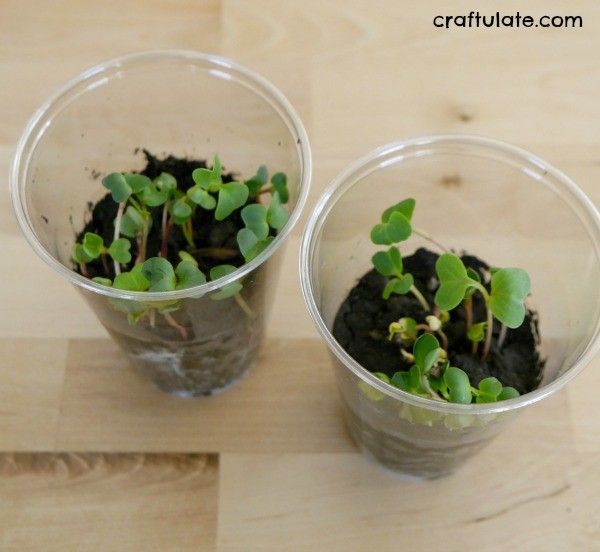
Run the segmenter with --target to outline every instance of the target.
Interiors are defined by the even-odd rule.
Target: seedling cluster
[[[393,294],[404,295],[410,293],[418,300],[424,312],[424,322],[419,323],[407,316],[389,325],[389,339],[399,344],[401,356],[412,366],[408,371],[397,372],[390,378],[381,373],[375,374],[383,381],[410,393],[436,400],[467,404],[499,401],[518,396],[518,391],[511,387],[505,387],[494,377],[482,379],[477,388],[471,386],[467,375],[462,369],[450,365],[448,358],[448,339],[443,328],[451,319],[453,310],[462,305],[466,321],[466,338],[471,342],[473,355],[480,354],[484,360],[488,357],[492,341],[494,317],[502,324],[497,345],[501,348],[506,335],[506,328],[518,328],[524,321],[526,312],[524,301],[530,290],[530,280],[527,272],[518,268],[494,268],[489,271],[489,288],[484,284],[479,273],[465,266],[461,258],[449,252],[425,232],[414,227],[412,221],[415,199],[407,199],[383,211],[381,222],[371,230],[371,241],[377,245],[390,245],[389,249],[375,253],[371,260],[378,273],[389,278],[381,295],[387,300]],[[413,276],[404,270],[401,253],[398,244],[408,239],[414,233],[423,236],[445,250],[435,263],[439,286],[435,295],[433,309],[415,284]],[[486,315],[485,320],[474,322],[473,317],[473,295],[480,293],[484,303]]]
[[[114,234],[111,244],[105,244],[102,237],[92,232],[85,233],[81,242],[73,245],[72,256],[82,275],[89,277],[88,263],[101,259],[104,275],[92,278],[96,283],[122,290],[141,292],[166,292],[196,286],[232,273],[238,268],[230,264],[220,264],[210,269],[208,276],[201,271],[194,253],[198,251],[196,241],[195,215],[200,210],[212,212],[216,221],[223,221],[239,209],[244,226],[237,234],[238,249],[245,261],[249,262],[262,252],[274,239],[274,234],[282,229],[289,217],[285,205],[289,199],[286,174],[275,173],[269,183],[267,167],[261,166],[255,176],[245,181],[223,182],[221,161],[215,155],[212,168],[197,168],[192,173],[194,185],[185,191],[179,188],[174,176],[164,172],[154,179],[135,173],[111,173],[101,181],[118,205],[114,223]],[[156,311],[187,340],[187,331],[169,314],[181,308],[181,301],[171,300],[148,302],[112,299],[113,306],[127,314],[130,323],[135,324],[146,317],[154,326]],[[179,226],[187,244],[187,250],[178,251],[179,262],[174,266],[167,258],[170,232],[174,225]],[[215,300],[222,300],[233,296],[248,315],[252,313],[240,294],[243,285],[239,282],[233,282],[210,296]],[[147,244],[156,209],[160,209],[160,250],[158,256],[147,258]],[[271,197],[267,205],[261,202],[262,195]],[[132,251],[137,253],[134,261]]]

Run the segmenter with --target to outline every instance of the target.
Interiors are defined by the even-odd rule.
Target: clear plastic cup
[[[380,147],[349,167],[335,179],[321,198],[306,228],[301,249],[301,281],[306,304],[318,329],[330,350],[347,428],[360,448],[385,466],[400,473],[423,478],[437,478],[448,474],[493,438],[521,410],[554,393],[577,375],[599,350],[600,298],[597,291],[600,278],[600,216],[588,198],[568,177],[534,155],[504,143],[478,137],[452,135],[417,138]],[[350,357],[332,336],[331,329],[337,310],[358,279],[371,268],[371,256],[378,248],[370,242],[370,230],[386,207],[408,197],[416,198],[415,225],[429,232],[447,246],[474,254],[495,266],[522,266],[531,275],[532,293],[528,304],[539,312],[542,357],[547,359],[540,388],[514,399],[492,404],[461,405],[439,402],[411,395],[379,380]],[[413,235],[402,247],[404,255],[429,244]]]
[[[126,56],[91,68],[66,85],[34,114],[20,139],[11,172],[11,187],[16,215],[27,240],[40,257],[79,289],[109,333],[124,349],[137,367],[163,390],[182,396],[208,395],[224,389],[242,377],[255,362],[278,276],[278,254],[298,219],[308,193],[311,174],[311,156],[307,136],[300,119],[280,91],[262,77],[226,59],[189,51],[157,51]],[[111,172],[143,169],[145,162],[137,148],[145,148],[157,155],[165,154],[210,160],[216,152],[226,168],[249,178],[264,163],[272,172],[283,171],[288,175],[290,217],[288,223],[265,251],[230,275],[193,288],[169,292],[125,292],[102,286],[72,271],[71,250],[77,232],[82,230],[89,202],[94,203],[106,193],[99,178]],[[244,285],[238,295],[218,301],[220,289],[236,283]],[[147,309],[147,313],[139,323],[129,323],[127,313]],[[166,317],[156,309],[172,301],[177,308]]]

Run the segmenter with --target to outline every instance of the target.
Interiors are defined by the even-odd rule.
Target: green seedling
[[[375,253],[372,258],[372,262],[376,270],[382,275],[391,278],[387,283],[382,294],[383,298],[387,300],[393,293],[403,295],[411,292],[419,302],[425,311],[431,311],[430,307],[426,299],[414,284],[413,275],[404,272],[402,258],[399,248],[393,244],[401,242],[409,238],[412,233],[411,221],[415,206],[415,199],[407,199],[385,210],[382,215],[380,223],[374,226],[371,232],[371,241],[377,245],[392,245],[388,250]]]
[[[528,274],[524,270],[517,268],[505,268],[494,271],[491,280],[491,288],[489,292],[483,284],[471,276],[460,258],[451,254],[442,254],[436,262],[436,270],[440,283],[435,299],[436,304],[442,309],[450,311],[455,308],[463,301],[470,290],[478,291],[484,299],[487,314],[486,321],[486,332],[482,354],[483,358],[487,357],[491,344],[494,317],[509,328],[517,328],[523,323],[526,311],[524,301],[530,290],[530,282]]]
[[[270,235],[270,228],[277,230],[281,230],[289,218],[287,211],[283,206],[279,198],[279,192],[274,191],[271,202],[268,208],[261,204],[257,203],[248,205],[242,209],[241,214],[245,227],[238,231],[237,238],[239,248],[247,263],[249,262],[259,254],[273,241],[274,237]]]
[[[413,225],[415,199],[406,199],[385,210],[380,222],[371,229],[371,240],[374,244],[391,246],[386,250],[376,252],[372,258],[373,266],[379,274],[389,278],[382,292],[383,298],[387,300],[394,294],[405,294],[412,292],[424,311],[421,323],[410,317],[404,317],[389,326],[389,340],[398,343],[404,361],[412,365],[408,371],[395,373],[391,381],[392,385],[414,394],[435,399],[467,404],[474,402],[491,402],[519,396],[517,391],[489,378],[483,380],[477,389],[471,387],[466,372],[448,363],[448,338],[442,327],[450,318],[450,312],[462,303],[466,314],[466,338],[472,342],[472,353],[476,355],[479,344],[483,342],[482,357],[486,358],[490,351],[494,317],[502,324],[497,347],[501,347],[506,335],[506,328],[517,328],[524,322],[526,311],[524,303],[530,289],[529,275],[520,268],[490,268],[489,290],[483,282],[479,272],[465,266],[461,259],[452,253],[428,234]],[[444,251],[437,261],[436,268],[439,284],[435,297],[436,308],[433,314],[423,294],[416,288],[413,276],[404,271],[402,256],[397,244],[409,238],[412,234],[418,234]],[[473,322],[473,297],[476,292],[482,295],[486,309],[486,321]],[[412,354],[403,347],[414,343]],[[433,334],[437,335],[443,343],[441,347]]]
[[[222,169],[219,157],[215,155],[212,169],[200,168],[194,170],[192,175],[195,185],[187,191],[187,197],[196,204],[207,210],[215,210],[215,219],[221,221],[228,217],[232,212],[246,204],[249,196],[249,189],[247,185],[241,182],[234,182],[224,183],[222,179]],[[218,195],[217,199],[213,198],[215,193]]]
[[[271,178],[271,186],[268,185],[268,171],[266,166],[262,165],[254,176],[244,182],[249,189],[250,198],[255,198],[263,194],[270,193],[273,195],[277,192],[282,204],[286,204],[289,200],[289,193],[287,185],[287,176],[281,172],[275,173]]]
[[[81,243],[74,244],[72,256],[84,276],[90,276],[86,264],[101,258],[105,274],[93,278],[96,283],[122,290],[140,292],[165,292],[197,286],[207,282],[205,274],[199,269],[196,257],[185,251],[177,252],[181,260],[175,267],[167,260],[171,226],[179,225],[192,254],[218,259],[235,258],[239,253],[236,249],[212,248],[197,249],[194,241],[195,231],[193,226],[197,210],[213,211],[214,220],[223,221],[239,209],[245,226],[238,235],[239,250],[247,263],[262,252],[274,239],[274,235],[284,227],[289,217],[285,204],[289,199],[286,174],[275,173],[269,182],[266,166],[261,166],[254,177],[245,182],[223,182],[222,168],[219,157],[215,155],[212,169],[195,169],[192,174],[194,185],[187,190],[181,190],[172,174],[162,173],[153,180],[144,175],[132,173],[111,173],[101,181],[118,205],[114,225],[114,240],[107,247],[100,236],[87,232]],[[112,300],[115,308],[127,314],[130,323],[135,324],[146,317],[154,326],[156,313],[160,314],[187,339],[187,330],[170,315],[181,308],[181,302],[176,300],[152,301]],[[242,283],[237,281],[225,286],[211,296],[214,300],[221,300],[233,297],[249,316],[255,316],[241,296]],[[146,250],[153,219],[160,219],[160,256],[147,258]],[[209,276],[213,280],[229,274],[238,268],[232,265],[223,264],[212,268]],[[114,261],[114,279],[110,278],[107,256]],[[271,195],[268,202],[258,203],[259,196],[267,193]],[[132,242],[136,245],[136,257],[132,264]],[[157,217],[156,209],[162,209]]]
[[[494,402],[519,396],[518,392],[512,387],[505,387],[495,378],[486,378],[480,381],[478,388],[473,388],[470,384],[469,377],[462,369],[450,365],[443,355],[444,351],[435,337],[429,333],[424,333],[415,342],[412,353],[415,362],[408,371],[396,372],[390,380],[390,384],[409,393],[439,401],[444,401],[461,404],[471,404],[474,400],[478,403]]]
[[[402,345],[413,343],[417,338],[420,331],[427,333],[434,333],[438,335],[442,341],[442,347],[444,351],[448,348],[448,339],[443,329],[443,324],[449,320],[449,317],[440,315],[440,319],[432,314],[425,317],[426,323],[417,323],[417,321],[409,317],[403,317],[396,322],[392,322],[388,328],[388,338],[391,342],[398,337]],[[403,348],[400,352],[404,353]]]
[[[122,238],[116,239],[111,243],[109,247],[105,246],[102,237],[94,233],[86,232],[81,244],[77,243],[73,246],[72,257],[79,265],[81,271],[85,276],[87,272],[86,264],[101,257],[104,269],[108,273],[109,271],[106,256],[110,256],[116,265],[129,263],[132,257],[130,251],[131,243],[126,239]]]

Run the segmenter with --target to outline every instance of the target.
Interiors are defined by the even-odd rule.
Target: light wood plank
[[[108,340],[74,340],[70,343],[60,426],[57,437],[57,447],[66,450],[129,451],[346,451],[354,448],[347,436],[341,419],[327,354],[323,346],[311,340],[269,340],[263,347],[259,363],[241,383],[224,394],[213,397],[184,400],[159,391],[131,369],[124,355]]]
[[[215,549],[218,478],[218,457],[209,455],[70,454],[5,454],[0,456],[0,547],[5,552],[76,550],[84,552],[111,550],[117,552],[148,550],[210,551]]]
[[[68,344],[67,340],[51,339],[34,340],[20,339],[9,340],[1,338],[0,346],[0,451],[30,450],[33,445],[39,450],[53,450],[60,411],[63,381],[66,363]]]
[[[219,508],[219,552],[266,551],[327,551],[402,550],[426,551],[443,549],[452,552],[475,549],[485,552],[503,552],[507,550],[561,552],[567,550],[596,551],[600,532],[598,503],[595,499],[600,484],[599,455],[566,455],[561,451],[540,451],[517,449],[525,443],[500,438],[461,471],[447,479],[425,483],[406,481],[394,477],[355,454],[223,455],[221,463],[221,484]]]

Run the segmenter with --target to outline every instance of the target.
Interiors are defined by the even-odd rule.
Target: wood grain
[[[259,365],[238,385],[223,395],[197,400],[181,400],[158,391],[131,369],[123,355],[110,340],[77,340],[70,342],[62,414],[55,447],[60,450],[139,451],[309,451],[353,451],[353,446],[345,433],[326,352],[321,344],[313,340],[271,340],[263,347]]]
[[[1,550],[357,550],[450,550],[597,551],[600,540],[600,411],[596,390],[600,385],[600,362],[597,358],[565,391],[524,412],[519,420],[454,477],[424,485],[396,479],[362,459],[344,431],[326,351],[307,315],[298,286],[297,259],[302,223],[289,241],[268,334],[259,365],[242,384],[219,398],[182,401],[160,394],[135,375],[76,291],[35,257],[18,230],[7,193],[0,194],[0,418],[0,526]],[[570,175],[598,205],[600,201],[600,140],[599,4],[596,0],[479,2],[434,0],[429,2],[349,0],[345,2],[253,0],[109,0],[102,2],[58,0],[50,7],[31,0],[0,0],[0,173],[6,177],[16,141],[32,111],[62,83],[99,61],[134,51],[159,48],[193,49],[227,55],[266,75],[291,99],[308,129],[314,156],[314,180],[303,223],[328,182],[355,158],[388,141],[438,132],[466,132],[500,138],[534,151]],[[573,14],[584,17],[583,29],[433,29],[433,15],[466,13],[474,8],[483,13]]]
[[[218,482],[218,459],[213,455],[99,454],[90,453],[36,454],[0,454],[0,548],[5,551],[43,550],[47,551],[88,550],[138,551],[143,550],[196,550],[209,551],[215,549]]]

